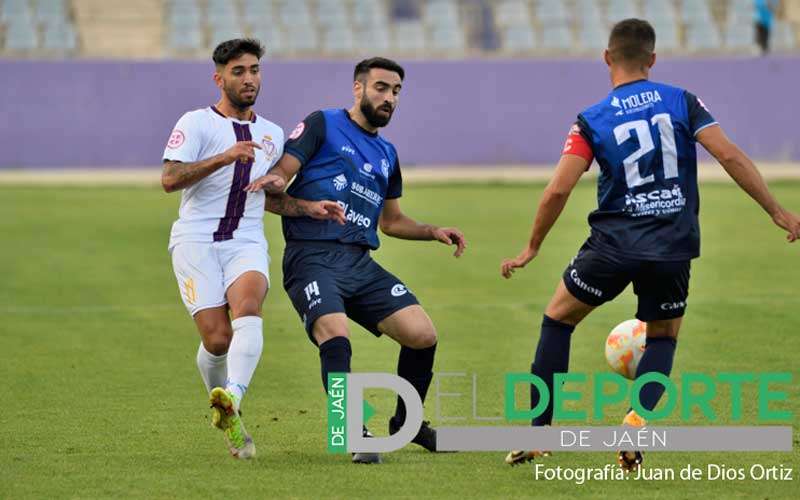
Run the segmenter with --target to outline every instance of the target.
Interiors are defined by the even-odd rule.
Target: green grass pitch
[[[792,453],[648,453],[646,466],[679,468],[688,463],[702,467],[710,463],[749,468],[752,463],[792,466],[794,481],[588,482],[580,487],[571,482],[535,480],[530,466],[511,468],[502,463],[504,453],[430,454],[415,446],[387,455],[382,466],[358,466],[325,451],[325,401],[320,383],[318,352],[309,342],[281,286],[282,239],[277,217],[266,215],[273,287],[265,301],[265,353],[244,403],[245,420],[257,444],[259,457],[247,464],[229,458],[220,434],[211,428],[204,392],[194,359],[199,337],[179,298],[166,247],[180,197],[149,188],[5,187],[0,187],[0,269],[2,408],[0,415],[0,499],[120,497],[165,498],[578,498],[796,498],[799,460],[797,422]],[[503,374],[529,370],[542,312],[565,265],[588,234],[586,215],[596,204],[593,183],[582,181],[536,261],[507,282],[498,275],[501,258],[515,256],[525,242],[542,185],[408,185],[401,203],[407,213],[421,221],[461,227],[470,242],[466,255],[457,261],[442,244],[384,239],[376,258],[413,289],[435,322],[440,338],[435,371],[454,375],[436,377],[425,410],[434,425],[484,425],[473,417],[472,382],[477,375],[477,416],[488,417],[503,415]],[[800,352],[800,244],[790,245],[757,206],[732,184],[701,185],[703,256],[693,263],[689,306],[679,342],[674,375],[692,371],[789,371],[797,381],[797,357]],[[606,371],[602,345],[610,327],[634,315],[635,298],[629,289],[614,302],[599,309],[575,330],[570,368],[587,373]],[[353,371],[395,371],[398,345],[353,327]],[[545,460],[548,467],[593,467],[614,461],[609,453],[559,453]],[[391,395],[375,390],[370,399],[379,412],[369,423],[375,434],[386,435],[386,419],[393,406]],[[800,209],[799,182],[772,183],[776,196],[795,210]],[[746,389],[743,424],[756,425],[754,390]],[[792,384],[785,408],[796,414],[800,408],[800,389]],[[617,425],[625,408],[621,404],[609,418],[591,424]],[[730,394],[723,391],[715,407],[725,416]],[[677,414],[664,424],[680,424]],[[589,400],[574,408],[590,409]]]

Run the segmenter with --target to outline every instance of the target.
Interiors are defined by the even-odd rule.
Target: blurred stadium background
[[[579,110],[603,97],[609,86],[600,57],[611,24],[631,15],[649,19],[657,29],[659,61],[652,78],[681,85],[700,95],[733,138],[758,160],[780,164],[791,174],[793,162],[800,161],[800,146],[788,131],[794,129],[797,83],[800,79],[800,0],[136,0],[0,0],[0,82],[7,91],[0,99],[6,119],[0,126],[3,150],[0,165],[7,179],[10,170],[70,167],[159,167],[159,156],[172,125],[183,112],[213,103],[217,95],[210,79],[210,53],[219,41],[245,35],[260,38],[268,48],[264,87],[255,110],[287,129],[316,108],[348,105],[352,63],[377,53],[398,59],[409,67],[402,107],[385,134],[398,145],[404,166],[491,165],[493,173],[511,165],[553,165],[566,131]],[[769,52],[764,54],[756,43],[756,20],[760,19],[759,3],[772,8]],[[37,135],[24,125],[36,117]],[[50,137],[48,148],[40,147],[41,135]]]

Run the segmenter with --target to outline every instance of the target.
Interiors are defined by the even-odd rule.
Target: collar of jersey
[[[642,82],[648,80],[645,78],[642,78],[635,80],[621,84],[613,88],[614,92],[615,91],[623,87],[631,85],[637,83]]]
[[[215,105],[211,105],[210,108],[213,112],[226,119],[231,120],[238,123],[256,123],[257,116],[255,112],[251,110],[252,115],[253,119],[251,120],[241,120],[231,117],[224,115],[221,111],[217,109]]]
[[[352,119],[350,115],[348,110],[343,108],[342,110],[349,121],[360,131],[372,137],[377,137],[379,133],[375,132],[371,132],[365,129]]]

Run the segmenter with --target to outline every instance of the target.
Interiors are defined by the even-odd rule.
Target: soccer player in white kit
[[[265,192],[248,193],[243,190],[254,179],[264,175],[283,154],[284,134],[280,127],[257,115],[251,109],[260,90],[261,78],[259,62],[265,51],[258,40],[236,39],[221,43],[212,53],[216,68],[213,78],[222,95],[215,105],[184,113],[172,132],[163,155],[162,184],[166,192],[182,190],[179,218],[172,226],[169,249],[183,302],[194,320],[202,338],[197,354],[197,365],[208,392],[212,409],[212,424],[223,431],[230,453],[238,459],[250,458],[255,455],[255,447],[241,420],[239,407],[261,356],[263,345],[261,307],[269,288],[268,247],[263,230]],[[307,214],[327,218],[325,207],[334,202],[307,202]]]

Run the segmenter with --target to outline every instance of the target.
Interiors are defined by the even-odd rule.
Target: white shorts
[[[233,239],[219,242],[203,243],[186,242],[179,243],[172,248],[171,253],[173,268],[178,284],[181,297],[189,313],[193,316],[201,310],[220,306],[227,303],[226,294],[227,288],[240,276],[249,270],[263,273],[269,285],[269,263],[268,246],[265,240],[259,243]]]

